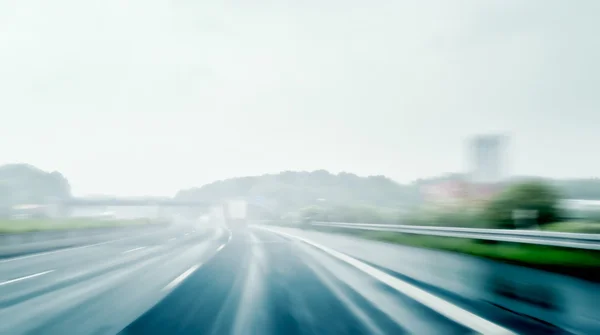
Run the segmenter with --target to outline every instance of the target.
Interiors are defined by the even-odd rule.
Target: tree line
[[[200,187],[182,190],[175,195],[175,199],[213,202],[238,197],[245,197],[265,204],[263,210],[257,212],[277,217],[297,218],[310,216],[328,220],[367,222],[429,222],[443,219],[449,222],[459,222],[464,225],[473,220],[470,213],[428,213],[429,217],[416,217],[412,210],[426,203],[422,190],[424,186],[465,177],[459,174],[451,174],[430,178],[421,179],[405,184],[398,183],[384,176],[370,176],[364,177],[345,172],[334,174],[324,170],[311,171],[287,171],[275,174],[234,178],[213,182]],[[564,180],[520,177],[509,181],[505,191],[490,202],[485,213],[486,220],[496,222],[500,225],[510,225],[514,220],[514,210],[536,208],[539,220],[543,223],[555,220],[562,215],[555,204],[556,200],[562,198],[600,200],[600,178]],[[71,188],[68,180],[59,172],[47,172],[26,164],[0,165],[0,215],[16,204],[37,204],[71,197]]]
[[[9,215],[12,207],[16,205],[27,204],[45,204],[54,201],[71,197],[71,188],[67,179],[60,172],[47,172],[30,165],[24,164],[9,164],[0,166],[0,216],[5,216]]]
[[[430,211],[414,210],[427,203],[422,191],[424,186],[464,178],[463,174],[453,174],[418,180],[408,184],[401,184],[383,176],[361,177],[351,173],[333,174],[323,170],[308,172],[295,172],[289,171],[276,174],[228,179],[208,184],[201,187],[183,190],[176,195],[176,199],[189,200],[217,201],[235,197],[245,197],[249,199],[268,199],[271,203],[271,216],[293,221],[310,219],[324,221],[389,223],[426,224],[443,224],[461,226],[480,226],[509,227],[515,223],[515,213],[535,213],[537,222],[544,224],[559,220],[565,216],[557,205],[561,198],[600,200],[600,179],[555,180],[532,177],[516,177],[506,182],[503,191],[486,204],[482,209],[473,211],[467,208],[460,208],[454,211]],[[526,218],[518,221],[526,224]],[[268,214],[261,210],[262,215]]]

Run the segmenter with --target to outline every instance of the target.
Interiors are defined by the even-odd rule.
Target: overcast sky
[[[333,172],[347,171],[362,175],[383,174],[401,182],[466,168],[465,139],[478,133],[501,132],[511,135],[510,161],[511,173],[563,177],[600,175],[600,1],[503,0],[491,1],[310,0],[267,1],[115,0],[6,0],[0,2],[0,163],[26,162],[47,170],[59,170],[70,180],[75,194],[170,195],[178,190],[230,177],[293,170],[327,169]]]

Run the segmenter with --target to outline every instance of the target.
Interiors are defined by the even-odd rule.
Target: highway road
[[[107,241],[112,241],[131,236],[148,233],[154,230],[161,230],[170,224],[164,223],[152,224],[128,225],[117,227],[103,227],[69,230],[39,231],[11,234],[0,234],[0,258],[15,257],[31,253],[38,253],[65,248],[88,245],[102,244]]]
[[[565,333],[556,329],[501,310],[460,304],[392,274],[311,240],[282,231],[275,232],[261,227],[232,231],[220,226],[174,225],[167,228],[101,244],[64,249],[0,260],[0,334],[120,334],[124,335],[185,334],[457,334]]]

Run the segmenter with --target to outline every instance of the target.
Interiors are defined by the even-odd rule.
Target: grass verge
[[[595,251],[525,244],[503,242],[493,243],[489,241],[484,241],[450,237],[427,236],[389,232],[363,231],[352,231],[330,228],[320,229],[316,230],[347,234],[375,240],[411,246],[448,251],[482,257],[508,263],[567,275],[595,282],[600,282],[600,251]]]
[[[129,225],[133,225],[150,224],[155,222],[147,219],[113,220],[87,219],[17,219],[2,219],[0,222],[0,233],[6,234],[15,233],[20,233],[40,231],[59,230],[84,229],[91,228],[113,227],[117,227]]]
[[[542,227],[543,230],[552,231],[564,232],[583,233],[600,233],[600,223],[580,221],[567,221],[565,222],[561,222],[549,224]]]

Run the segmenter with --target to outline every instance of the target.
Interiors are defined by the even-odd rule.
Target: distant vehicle
[[[247,202],[244,200],[230,200],[225,204],[224,209],[224,214],[226,221],[227,225],[232,229],[244,229],[248,226],[247,217]]]

